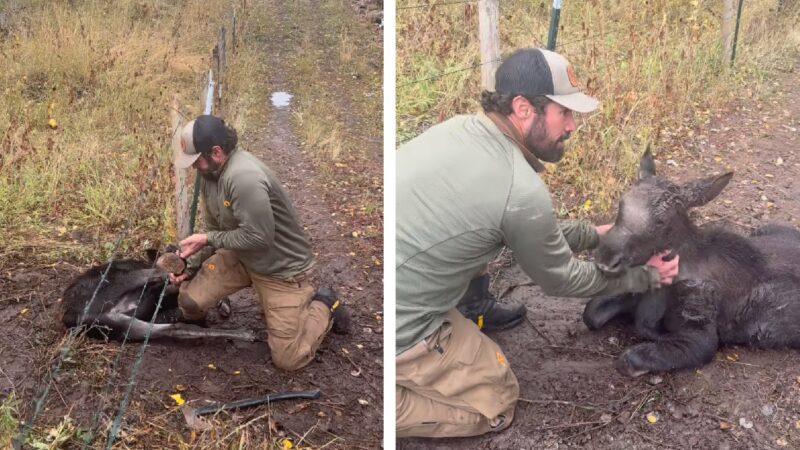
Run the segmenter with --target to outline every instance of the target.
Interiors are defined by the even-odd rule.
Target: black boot
[[[318,301],[326,305],[331,310],[332,331],[337,334],[349,334],[352,320],[349,310],[339,298],[337,293],[331,288],[324,287],[317,290],[311,301]]]
[[[472,279],[466,292],[457,305],[457,309],[468,319],[477,323],[481,330],[503,330],[511,328],[521,323],[527,312],[524,305],[518,304],[505,307],[498,304],[496,299],[489,291],[489,284],[490,280],[488,275],[483,275]]]

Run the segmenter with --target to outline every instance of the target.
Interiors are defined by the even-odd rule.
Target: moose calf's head
[[[652,255],[670,249],[675,249],[683,243],[692,232],[693,226],[688,216],[689,208],[705,205],[719,194],[732,178],[733,172],[692,181],[680,186],[655,175],[655,164],[648,148],[640,161],[639,180],[622,196],[614,225],[605,236],[601,238],[597,253],[598,263],[602,269],[611,272],[618,272],[627,267],[645,264]]]

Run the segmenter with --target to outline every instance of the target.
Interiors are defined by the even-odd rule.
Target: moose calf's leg
[[[662,334],[662,327],[661,323],[665,313],[668,300],[669,289],[660,289],[656,291],[643,294],[635,306],[634,320],[637,333],[646,339],[655,340]]]
[[[194,325],[178,323],[174,324],[161,324],[155,323],[151,325],[148,321],[141,320],[124,314],[116,313],[104,313],[98,319],[98,324],[116,331],[111,337],[121,342],[127,336],[127,340],[142,341],[149,335],[151,339],[155,339],[168,337],[179,339],[222,338],[226,338],[251,342],[255,341],[256,337],[250,330],[229,330],[205,328]]]
[[[716,324],[717,318],[714,289],[708,284],[689,282],[677,287],[672,293],[678,297],[670,299],[672,303],[663,320],[668,332],[657,337],[655,341],[635,345],[625,351],[620,357],[616,365],[618,370],[626,375],[637,376],[650,372],[662,372],[681,369],[699,367],[711,361],[718,347],[719,341]]]
[[[604,326],[611,320],[618,316],[631,314],[635,309],[639,295],[637,294],[624,295],[609,297],[600,297],[590,300],[586,305],[583,314],[583,321],[590,330],[598,330]]]

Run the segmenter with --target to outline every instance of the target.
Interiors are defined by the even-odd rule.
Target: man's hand
[[[602,225],[596,226],[596,230],[598,235],[601,236],[605,235],[613,226],[613,224],[605,224],[607,225]]]
[[[182,258],[187,259],[191,256],[196,253],[208,244],[208,239],[207,235],[203,233],[204,234],[194,234],[179,242],[180,250],[176,253]]]
[[[673,258],[666,260],[663,258],[672,254],[671,251],[665,251],[651,257],[646,264],[657,269],[660,275],[660,283],[663,285],[668,285],[673,283],[674,279],[678,276],[679,270],[679,255],[673,254]]]
[[[188,274],[185,273],[177,276],[173,274],[169,273],[169,279],[171,284],[179,286],[181,284],[189,278]]]

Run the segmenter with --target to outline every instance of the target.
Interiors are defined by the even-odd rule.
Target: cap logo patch
[[[578,85],[578,81],[574,71],[571,65],[567,65],[567,74],[570,82],[573,87],[577,87]]]

